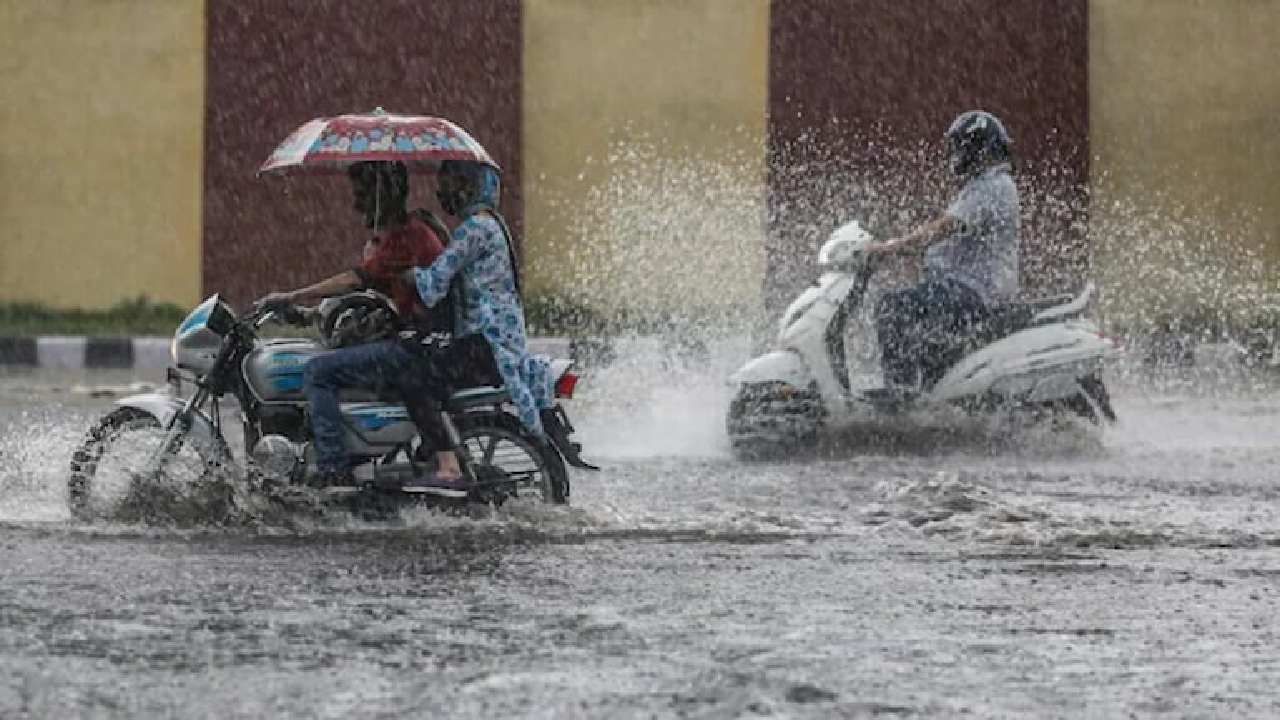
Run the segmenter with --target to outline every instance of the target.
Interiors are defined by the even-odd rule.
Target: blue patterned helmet
[[[441,166],[438,176],[440,187],[437,193],[437,198],[445,212],[458,217],[465,217],[481,209],[497,210],[500,200],[500,191],[501,185],[498,171],[488,164],[465,161],[445,161]]]

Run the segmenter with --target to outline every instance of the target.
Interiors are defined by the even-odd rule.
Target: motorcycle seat
[[[489,386],[479,386],[458,391],[451,396],[448,403],[450,410],[463,410],[476,406],[501,404],[510,401],[509,396],[505,388]],[[376,402],[397,403],[401,402],[400,396],[390,388],[384,389],[346,388],[339,391],[339,401],[343,403],[364,402]]]

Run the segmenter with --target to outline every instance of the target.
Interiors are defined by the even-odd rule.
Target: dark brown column
[[[769,82],[769,214],[767,297],[775,304],[809,276],[814,253],[830,229],[849,217],[867,218],[878,234],[891,235],[942,210],[952,187],[944,172],[941,137],[952,118],[966,109],[987,109],[1002,118],[1013,135],[1023,204],[1023,285],[1028,295],[1073,286],[1084,280],[1088,256],[1085,233],[1088,154],[1087,0],[780,0],[772,4]]]
[[[349,186],[341,177],[254,178],[255,169],[292,129],[313,117],[367,111],[380,106],[391,112],[445,116],[464,126],[483,144],[504,169],[504,210],[517,236],[521,229],[520,158],[522,41],[519,0],[466,0],[455,3],[413,0],[208,0],[207,100],[205,130],[203,284],[206,293],[220,292],[236,303],[244,303],[272,289],[292,288],[355,264],[367,232],[352,209]],[[415,178],[413,204],[434,207],[432,182]]]

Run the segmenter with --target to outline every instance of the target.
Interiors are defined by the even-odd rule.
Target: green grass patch
[[[54,309],[39,303],[24,302],[0,303],[0,336],[75,335],[98,336],[134,336],[149,335],[170,336],[189,311],[170,303],[159,303],[142,296],[99,310],[72,309],[68,310]]]

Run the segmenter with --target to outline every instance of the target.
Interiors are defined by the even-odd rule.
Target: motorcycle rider
[[[427,337],[418,343],[419,367],[426,380],[427,393],[439,408],[455,389],[473,385],[504,385],[516,407],[521,424],[536,437],[545,438],[539,411],[553,406],[551,384],[546,364],[529,355],[516,258],[508,226],[498,212],[500,181],[497,169],[486,164],[466,161],[446,161],[439,171],[437,196],[443,210],[460,220],[444,253],[432,263],[415,268],[405,276],[413,279],[424,304],[433,308],[457,286],[454,303],[454,332],[449,340]],[[425,447],[436,452],[437,469],[433,476],[407,482],[402,490],[466,496],[469,485],[462,472],[455,448],[436,412],[429,427],[419,426]]]
[[[272,292],[257,302],[260,306],[290,306],[369,287],[388,295],[395,304],[403,324],[427,331],[436,329],[440,319],[427,312],[412,282],[403,277],[406,268],[433,263],[444,251],[440,236],[427,222],[407,211],[409,189],[407,168],[401,162],[355,162],[347,169],[354,196],[354,208],[363,215],[365,226],[375,233],[365,244],[360,265],[308,286],[287,292]],[[304,369],[304,392],[308,400],[314,443],[317,472],[310,480],[312,485],[336,491],[356,489],[344,442],[344,435],[337,394],[343,388],[387,388],[395,391],[403,399],[410,417],[421,427],[433,410],[411,369],[415,358],[395,339],[336,349],[311,359]]]
[[[913,390],[938,379],[946,369],[959,342],[980,322],[992,306],[1012,300],[1019,288],[1019,195],[1011,175],[1011,140],[1001,121],[991,113],[974,110],[958,115],[945,133],[951,171],[961,182],[961,188],[943,214],[900,237],[870,246],[869,255],[923,254],[924,280],[914,287],[883,294],[876,308],[876,322],[886,387]]]

